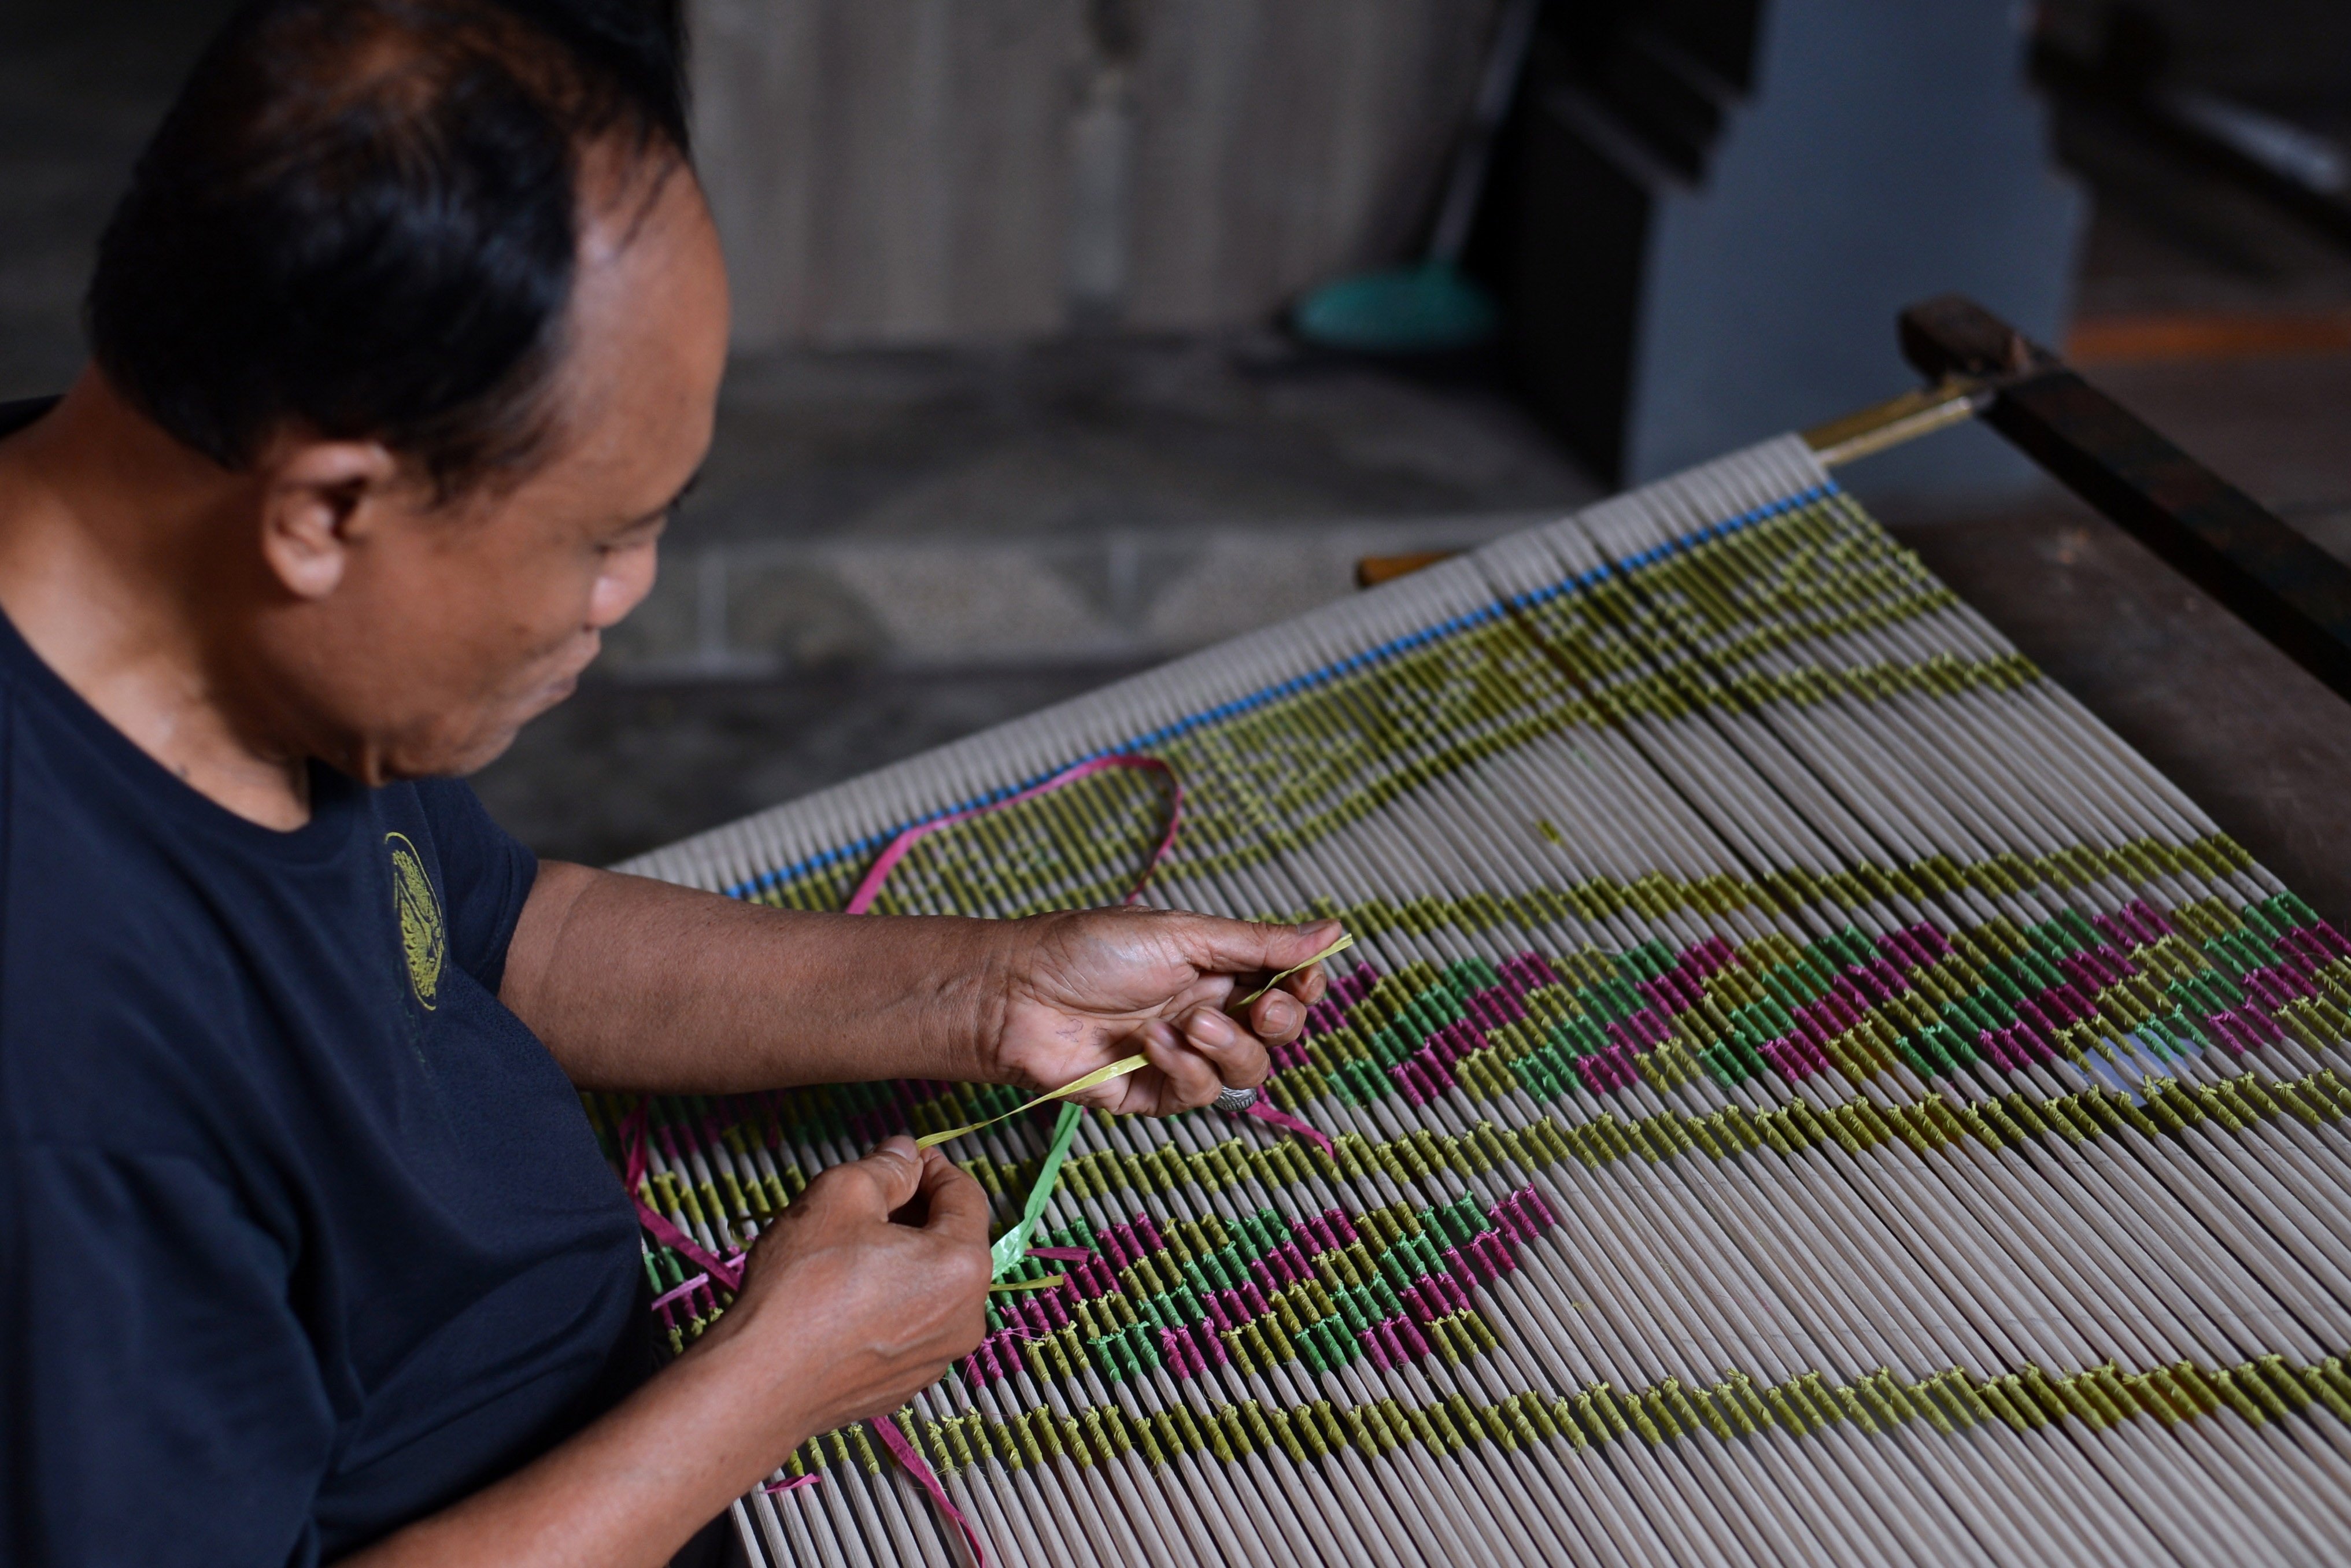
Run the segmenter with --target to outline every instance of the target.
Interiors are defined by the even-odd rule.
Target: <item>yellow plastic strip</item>
[[[1353,946],[1355,939],[1352,934],[1343,934],[1338,940],[1305,962],[1280,972],[1250,994],[1229,1006],[1249,1007],[1284,980]]]
[[[1022,1291],[1050,1289],[1061,1285],[1066,1279],[1065,1275],[1057,1274],[1036,1279],[1003,1282],[993,1284],[988,1288],[991,1293]]]
[[[930,1147],[958,1138],[1022,1113],[1046,1103],[1062,1099],[1133,1072],[1147,1065],[1147,1057],[1138,1054],[1115,1062],[999,1115],[978,1123],[922,1136],[916,1140],[918,1149]]]

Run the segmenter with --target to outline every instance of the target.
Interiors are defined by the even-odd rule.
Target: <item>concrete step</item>
[[[735,539],[665,546],[661,576],[650,599],[609,637],[601,667],[615,678],[764,677],[797,669],[847,664],[912,669],[982,664],[1085,664],[1163,658],[1276,622],[1355,591],[1354,566],[1363,556],[1470,548],[1557,515],[1554,511],[1509,511],[1441,516],[1153,528],[1111,526],[1086,535]]]

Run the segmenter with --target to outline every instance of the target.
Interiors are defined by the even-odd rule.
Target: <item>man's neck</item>
[[[239,589],[237,518],[250,508],[238,478],[182,445],[132,409],[92,370],[43,420],[0,444],[0,607],[37,655],[102,717],[190,787],[234,813],[270,828],[291,831],[309,819],[308,776],[302,758],[261,746],[225,691],[216,629],[235,612]]]

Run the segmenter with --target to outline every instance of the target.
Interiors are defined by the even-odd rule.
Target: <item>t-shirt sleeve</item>
[[[193,1160],[34,1143],[0,1151],[0,1562],[46,1564],[277,1565],[316,1562],[311,1505],[331,1450],[335,1426],[313,1353],[290,1305],[289,1262],[279,1243],[244,1213],[223,1183]]]
[[[508,945],[538,873],[537,856],[494,821],[470,786],[460,780],[431,780],[417,785],[418,798],[429,823],[439,860],[452,960],[495,996],[500,987]]]

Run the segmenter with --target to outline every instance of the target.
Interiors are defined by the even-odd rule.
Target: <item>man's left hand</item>
[[[1208,1105],[1223,1087],[1258,1088],[1270,1074],[1269,1050],[1295,1039],[1327,985],[1320,964],[1282,980],[1236,1017],[1225,1009],[1271,974],[1307,962],[1340,937],[1338,922],[1290,926],[1235,921],[1186,913],[1140,909],[1103,909],[1042,916],[1007,925],[1007,947],[992,977],[994,1026],[980,1042],[987,1077],[1050,1091],[1138,1051],[1150,1059],[1141,1070],[1071,1097],[1077,1103],[1123,1114],[1165,1115]]]

